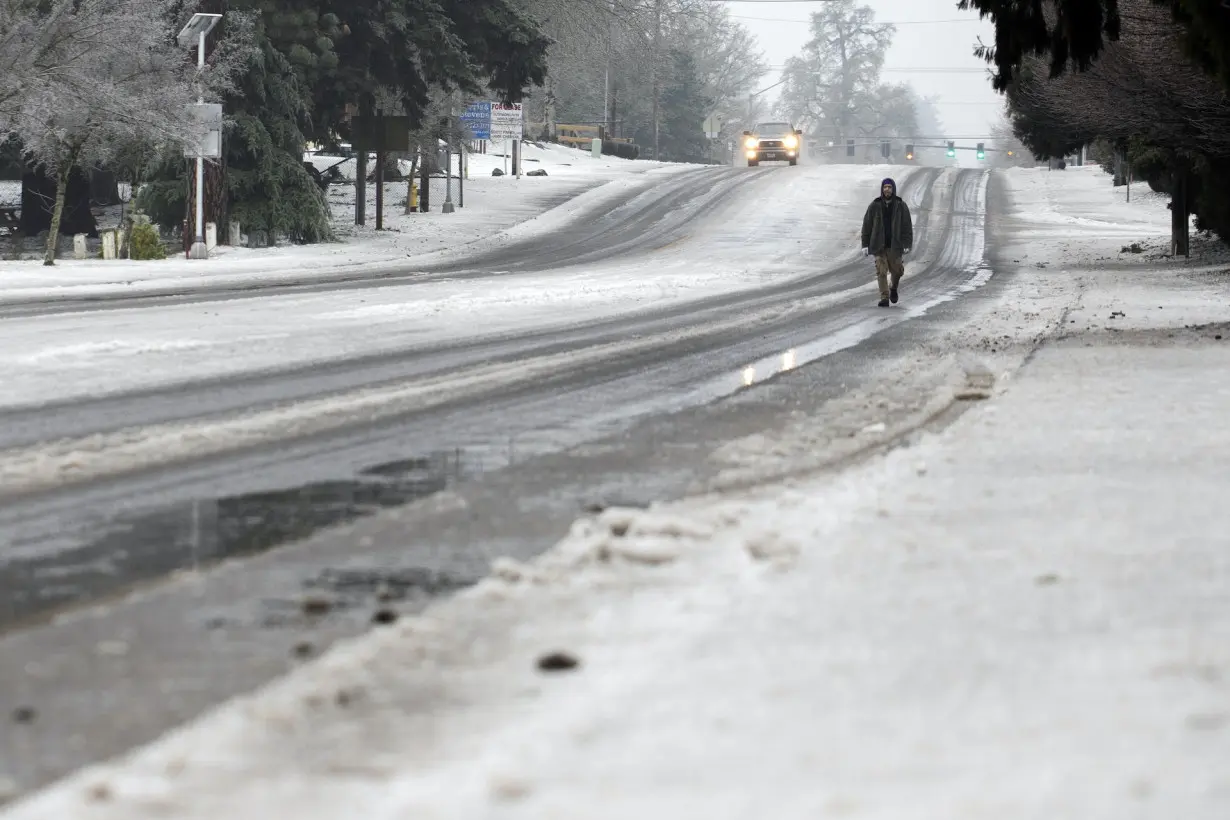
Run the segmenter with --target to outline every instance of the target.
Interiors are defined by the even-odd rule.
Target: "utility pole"
[[[661,81],[661,28],[662,0],[655,0],[654,9],[655,18],[654,25],[653,50],[653,88],[652,113],[653,127],[654,161],[660,160],[659,137],[660,130],[659,125]]]
[[[378,108],[375,120],[375,146],[376,151],[375,166],[376,220],[376,230],[383,230],[384,184],[384,172],[386,156],[384,125],[384,114],[382,108]]]
[[[606,67],[604,89],[603,138],[608,138],[611,130],[613,117],[611,113],[612,93],[612,71],[613,37],[615,9],[615,0],[611,0],[611,6],[608,18],[608,39],[606,53]]]

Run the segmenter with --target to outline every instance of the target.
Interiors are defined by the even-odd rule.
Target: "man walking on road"
[[[872,201],[865,214],[862,227],[862,246],[865,252],[875,256],[876,268],[880,296],[879,307],[885,307],[897,303],[900,280],[904,274],[903,255],[912,249],[913,232],[911,216],[907,204],[897,195],[895,180],[886,177],[881,183],[881,196]]]

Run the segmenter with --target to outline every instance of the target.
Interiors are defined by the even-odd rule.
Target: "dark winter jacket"
[[[907,205],[902,199],[894,194],[890,201],[878,196],[870,205],[865,214],[862,227],[862,246],[868,249],[872,255],[882,253],[887,246],[898,252],[911,248],[913,243],[912,219]],[[885,218],[891,213],[891,222]]]

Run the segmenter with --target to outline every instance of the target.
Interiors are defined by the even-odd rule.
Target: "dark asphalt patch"
[[[193,502],[117,517],[89,542],[69,552],[23,560],[13,560],[0,567],[0,627],[41,619],[66,606],[77,606],[112,597],[141,583],[184,569],[202,569],[224,560],[256,554],[307,537],[320,530],[352,521],[382,509],[396,507],[430,496],[471,473],[463,450],[372,465],[353,479],[311,483],[304,486]],[[416,577],[412,574],[384,577],[381,582],[399,596],[413,585],[430,591],[455,588],[451,582]],[[373,580],[341,572],[336,578],[319,580],[319,585],[354,590]]]

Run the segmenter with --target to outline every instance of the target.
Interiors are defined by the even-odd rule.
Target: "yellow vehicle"
[[[743,146],[749,167],[754,167],[765,161],[778,161],[787,162],[792,166],[797,165],[801,144],[802,132],[789,123],[781,122],[758,123],[755,130],[744,132]]]

